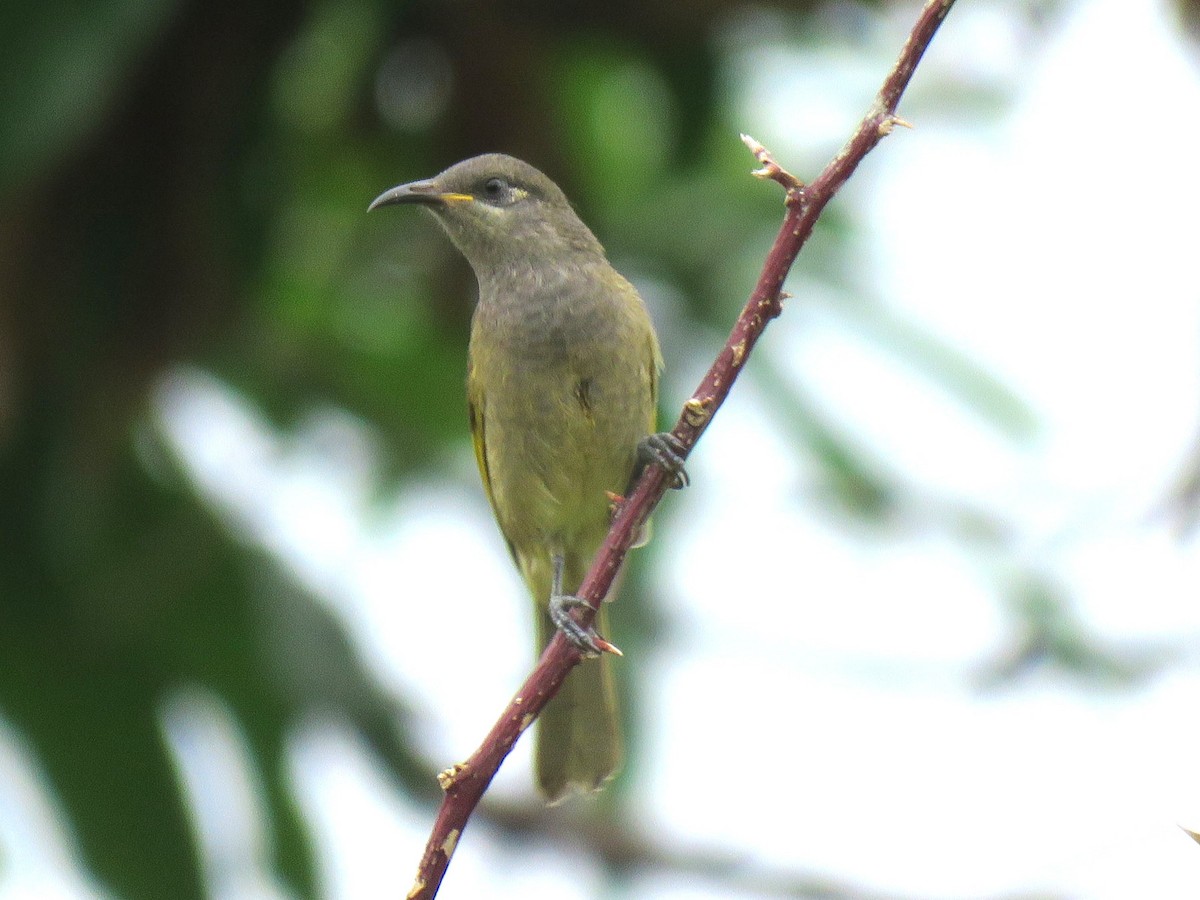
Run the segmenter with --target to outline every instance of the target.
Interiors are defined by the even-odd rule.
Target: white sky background
[[[1076,898],[1194,898],[1200,894],[1200,850],[1176,825],[1200,826],[1200,652],[1137,688],[1102,691],[1041,674],[987,694],[976,689],[977,667],[1011,640],[992,570],[938,534],[858,535],[799,503],[805,475],[755,399],[753,364],[692,458],[693,487],[666,500],[677,507],[656,587],[678,632],[648,662],[633,812],[679,846],[735,848],[771,867],[919,897],[960,898],[1045,890]],[[760,345],[818,390],[821,402],[911,480],[998,512],[1021,534],[1013,561],[1054,575],[1100,638],[1195,643],[1200,636],[1200,541],[1177,542],[1150,518],[1200,426],[1200,283],[1196,262],[1200,197],[1200,77],[1178,48],[1160,4],[1134,0],[1079,0],[1043,40],[999,1],[963,0],[943,26],[900,111],[918,127],[887,138],[836,202],[863,217],[862,259],[881,302],[980,363],[1031,404],[1041,423],[1037,439],[1017,445],[993,432],[928,381],[831,317],[795,314],[805,300],[804,256],[790,287],[797,296]],[[417,702],[424,745],[434,765],[466,758],[532,663],[524,592],[493,529],[481,491],[464,496],[458,483],[409,485],[386,516],[368,510],[374,476],[370,440],[353,420],[325,416],[298,438],[281,440],[218,383],[184,372],[162,390],[162,418],[207,496],[300,572],[343,616],[381,678]],[[297,735],[293,768],[325,853],[323,875],[330,898],[372,897],[406,891],[431,822],[388,791],[364,750],[335,722],[320,721]],[[768,45],[742,59],[745,128],[786,159],[827,157],[854,125],[902,41],[916,3],[861,42],[807,60]],[[214,897],[280,897],[258,867],[266,853],[236,727],[216,699],[181,696],[164,726],[196,804]],[[602,875],[556,849],[512,851],[475,824],[460,843],[442,898],[598,897]],[[45,837],[0,884],[0,898],[28,896],[29,884],[63,886],[44,896],[91,896],[69,869],[70,850],[30,777],[0,785],[0,845],[7,856],[37,844],[13,824],[32,810]],[[442,643],[440,596],[463,608],[494,641],[481,690],[478,649]],[[719,886],[642,880],[621,896],[649,900],[736,897]],[[998,117],[937,93],[948,78],[994,90],[1003,111]],[[493,788],[511,798],[530,791],[529,747],[520,745]],[[205,810],[205,764],[236,773],[225,801]],[[4,771],[36,772],[16,738],[0,731]],[[245,841],[225,849],[214,836],[239,807]],[[681,399],[694,387],[677,372],[665,390]],[[475,479],[465,451],[459,471]]]

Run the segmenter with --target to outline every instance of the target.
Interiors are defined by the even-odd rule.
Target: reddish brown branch
[[[744,138],[762,167],[754,174],[777,181],[786,191],[786,215],[757,283],[719,356],[685,406],[672,432],[681,442],[686,456],[712,419],[769,321],[780,313],[783,282],[824,207],[871,149],[898,124],[907,124],[895,116],[897,104],[924,52],[954,0],[928,0],[898,60],[855,134],[813,183],[807,186],[783,169],[759,143]],[[550,642],[537,665],[482,744],[466,762],[444,772],[439,779],[446,793],[419,867],[409,900],[431,900],[436,894],[466,822],[504,760],[520,736],[556,692],[570,670],[582,658],[560,633]],[[648,519],[669,486],[667,476],[659,466],[650,466],[617,511],[612,527],[577,594],[592,607],[580,620],[589,625],[594,611],[608,591],[642,524]]]

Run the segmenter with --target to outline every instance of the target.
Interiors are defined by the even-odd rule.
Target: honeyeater
[[[658,341],[647,310],[634,287],[611,266],[599,241],[580,219],[563,193],[544,173],[513,157],[490,153],[457,163],[433,178],[401,185],[383,193],[369,207],[417,203],[432,213],[473,268],[480,290],[471,325],[467,382],[470,425],[482,482],[503,535],[535,603],[539,652],[560,627],[585,654],[601,656],[577,665],[539,719],[535,755],[536,778],[543,794],[552,802],[571,792],[597,790],[619,767],[622,752],[609,654],[599,653],[594,631],[581,629],[569,613],[579,602],[573,597],[610,526],[612,495],[623,494],[642,465],[652,461],[668,467],[682,485],[681,449],[668,434],[655,434],[657,384],[662,363]],[[596,623],[602,632],[607,624],[602,609]]]

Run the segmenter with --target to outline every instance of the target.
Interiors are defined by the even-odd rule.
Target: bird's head
[[[539,170],[515,158],[500,154],[486,154],[457,163],[431,179],[404,184],[384,192],[370,204],[369,210],[392,204],[419,204],[432,212],[481,278],[502,268],[562,261],[577,254],[604,254],[596,238],[579,218],[558,186]]]

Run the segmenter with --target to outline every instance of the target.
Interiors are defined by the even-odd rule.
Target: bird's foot
[[[572,614],[574,610],[589,607],[587,603],[574,595],[557,593],[549,599],[549,614],[556,627],[562,632],[568,641],[586,657],[597,657],[606,652],[619,656],[623,655],[619,648],[599,635],[592,627],[583,627]]]
[[[672,489],[681,489],[689,485],[689,479],[685,467],[685,457],[686,449],[681,441],[671,432],[659,432],[647,436],[639,442],[637,450],[639,470],[652,463],[657,464],[663,468],[669,476],[673,476]]]

